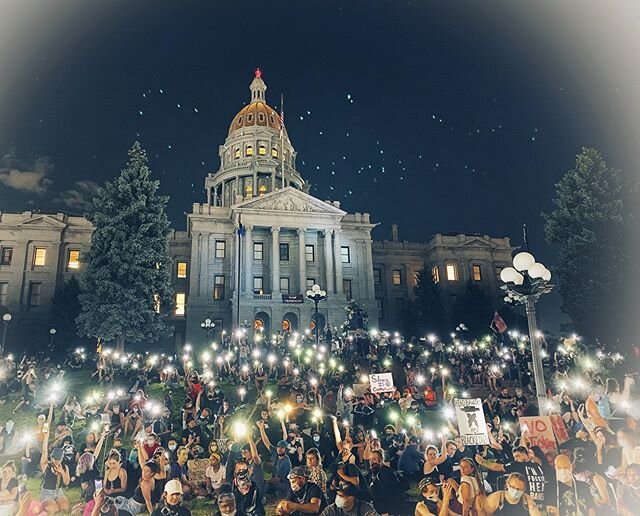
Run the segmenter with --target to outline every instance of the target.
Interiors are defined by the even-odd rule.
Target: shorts
[[[40,501],[44,503],[44,502],[54,500],[54,501],[65,496],[60,488],[56,489],[49,489],[41,488]]]
[[[121,496],[119,496],[114,499],[114,504],[117,509],[126,511],[133,515],[138,514],[146,510],[146,505],[138,502],[132,498],[128,498]]]

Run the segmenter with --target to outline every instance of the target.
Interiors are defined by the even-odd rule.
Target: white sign
[[[369,374],[370,390],[372,393],[391,392],[395,391],[392,373],[388,372],[389,373]]]
[[[462,399],[454,398],[454,405],[458,423],[459,434],[464,445],[484,445],[490,442],[488,437],[486,424],[482,407],[482,401],[480,398],[470,399]]]

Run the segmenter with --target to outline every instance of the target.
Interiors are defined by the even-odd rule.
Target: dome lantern
[[[256,102],[258,101],[265,102],[265,94],[267,87],[261,76],[262,74],[260,68],[257,68],[255,72],[255,76],[250,86],[251,96],[251,102]]]

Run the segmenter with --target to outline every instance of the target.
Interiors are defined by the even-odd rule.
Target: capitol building
[[[367,312],[370,328],[402,330],[419,271],[425,267],[441,288],[445,310],[448,314],[469,281],[483,287],[498,306],[499,272],[511,262],[512,247],[509,238],[462,234],[437,234],[425,242],[401,241],[397,225],[390,228],[390,239],[372,240],[372,231],[376,225],[369,213],[347,212],[339,202],[315,198],[308,193],[310,187],[296,167],[297,153],[277,111],[266,103],[266,85],[258,69],[250,85],[250,100],[232,120],[224,143],[219,146],[220,169],[204,178],[206,200],[193,204],[187,215],[187,231],[172,231],[169,238],[176,301],[172,314],[175,346],[204,344],[208,334],[200,327],[205,318],[215,322],[214,334],[235,329],[238,324],[271,333],[340,326],[345,318],[345,304],[353,299]],[[83,255],[91,244],[92,225],[86,218],[63,213],[45,214],[27,211],[22,213],[0,213],[0,311],[12,315],[8,334],[17,338],[46,339],[55,322],[51,316],[52,296],[73,276],[79,277],[83,269]],[[315,283],[327,292],[327,300],[320,303],[317,321],[313,304],[304,294]]]

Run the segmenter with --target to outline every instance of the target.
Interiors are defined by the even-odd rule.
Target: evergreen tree
[[[160,182],[151,180],[145,152],[136,141],[128,153],[129,160],[119,177],[100,188],[94,200],[95,210],[89,217],[95,228],[90,249],[86,257],[87,266],[83,277],[85,290],[80,297],[82,311],[77,320],[79,328],[84,335],[115,341],[118,349],[123,351],[125,342],[155,341],[171,333],[166,318],[172,307],[172,291],[170,279],[171,266],[168,251],[169,222],[165,210],[168,198],[156,194]],[[156,310],[158,303],[162,310]]]
[[[353,300],[351,300],[345,308],[347,318],[342,326],[342,330],[343,334],[347,334],[350,331],[354,331],[362,329],[367,329],[368,315],[360,305]]]
[[[81,306],[79,298],[81,294],[81,288],[79,283],[75,276],[72,276],[54,295],[51,308],[52,327],[56,328],[55,345],[56,351],[68,351],[75,347],[79,338],[76,320],[81,311]]]
[[[440,287],[433,280],[430,269],[425,264],[421,271],[417,272],[416,285],[414,289],[415,300],[411,304],[410,310],[413,320],[412,333],[416,335],[423,335],[428,332],[434,332],[440,335],[447,329],[444,307]]]
[[[627,263],[623,245],[623,235],[625,223],[624,204],[624,185],[619,171],[608,167],[600,153],[592,148],[584,148],[577,157],[575,167],[567,172],[556,186],[555,209],[550,213],[544,215],[546,240],[559,245],[559,268],[555,272],[563,302],[563,309],[571,318],[577,331],[588,338],[618,338],[623,327],[622,317],[625,311],[623,296],[623,272]]]
[[[489,333],[489,327],[493,318],[495,310],[490,297],[485,290],[478,285],[473,280],[469,280],[466,284],[464,294],[458,298],[453,307],[453,318],[456,323],[464,323],[469,330],[470,337],[474,338],[478,338]]]

